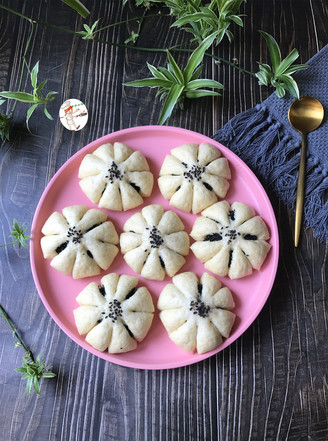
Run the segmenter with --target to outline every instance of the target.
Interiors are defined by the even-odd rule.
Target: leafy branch
[[[29,395],[33,387],[36,393],[40,394],[40,390],[39,383],[42,378],[50,378],[55,377],[54,373],[47,370],[45,365],[45,361],[41,361],[41,354],[39,354],[35,360],[31,351],[22,340],[17,331],[3,307],[0,305],[1,318],[5,320],[11,329],[14,340],[14,348],[21,347],[25,350],[25,354],[23,357],[23,363],[21,367],[14,369],[18,372],[23,373],[22,379],[27,379],[27,392]],[[26,228],[25,229],[24,224],[20,226],[15,218],[10,236],[15,239],[11,242],[0,246],[1,247],[12,245],[18,242],[18,246],[27,248],[26,240],[31,238],[25,234]]]
[[[7,314],[3,307],[0,304],[0,310],[1,316],[7,323],[11,329],[14,340],[14,348],[21,347],[25,350],[25,355],[23,358],[23,363],[21,367],[14,369],[18,372],[23,373],[22,379],[27,379],[27,394],[31,394],[30,393],[33,387],[36,393],[40,395],[40,390],[39,383],[42,378],[52,378],[56,376],[56,374],[46,369],[45,361],[41,361],[41,355],[40,353],[34,361],[33,355],[29,348],[25,344],[19,335],[16,329]]]
[[[216,37],[216,33],[206,38],[194,51],[191,55],[184,70],[180,69],[170,52],[167,52],[168,60],[168,68],[160,67],[156,68],[148,63],[148,67],[153,77],[134,81],[123,84],[127,86],[140,87],[146,86],[151,87],[159,87],[160,89],[157,94],[161,100],[165,98],[165,100],[158,124],[163,124],[171,114],[173,109],[178,102],[183,109],[183,102],[184,98],[198,98],[206,96],[212,96],[221,95],[217,92],[211,91],[203,89],[206,87],[223,89],[225,87],[217,81],[205,79],[199,79],[202,68],[200,64],[204,57],[205,52],[211,45]]]
[[[83,37],[81,38],[85,40],[94,39],[95,31],[95,29],[98,24],[99,20],[98,20],[96,21],[95,21],[91,27],[91,29],[87,24],[83,24],[85,31],[78,31],[77,34]]]
[[[2,141],[7,140],[9,140],[9,133],[10,125],[12,118],[12,114],[7,114],[0,112],[0,136]],[[5,100],[0,100],[0,106],[6,102]]]
[[[233,39],[233,35],[229,28],[233,22],[239,26],[243,26],[243,22],[241,16],[236,14],[244,0],[212,0],[210,4],[203,6],[201,0],[189,1],[183,1],[166,0],[165,3],[171,10],[172,14],[179,18],[173,23],[172,27],[178,27],[183,29],[193,35],[191,42],[196,42],[201,43],[203,39],[215,32],[217,33],[215,44],[218,45],[226,35],[230,43]]]
[[[21,246],[27,248],[26,240],[30,239],[30,237],[24,234],[27,229],[28,228],[24,228],[24,223],[20,226],[17,221],[18,220],[14,219],[11,233],[8,237],[13,237],[13,241],[9,243],[0,245],[0,247],[4,247],[7,246],[12,245],[18,242],[19,249]]]
[[[28,110],[26,118],[26,124],[29,131],[29,120],[31,116],[35,110],[39,105],[43,105],[43,109],[44,113],[48,119],[53,120],[52,116],[50,114],[47,109],[47,104],[55,99],[54,95],[58,92],[49,91],[46,96],[43,92],[43,89],[47,82],[46,80],[37,85],[37,80],[39,69],[39,63],[38,61],[30,72],[30,77],[31,83],[33,90],[32,94],[18,91],[14,92],[10,91],[6,91],[0,92],[0,97],[8,99],[12,99],[20,102],[33,104]]]
[[[286,91],[290,93],[294,98],[299,99],[300,95],[298,86],[296,82],[292,77],[295,72],[301,70],[305,69],[309,66],[302,64],[297,64],[293,65],[294,62],[299,56],[298,50],[294,49],[288,54],[286,58],[282,60],[280,49],[275,39],[269,34],[263,31],[260,31],[261,35],[264,37],[268,47],[271,60],[272,68],[267,64],[259,63],[260,71],[255,74],[259,81],[259,85],[267,86],[271,85],[276,89],[276,93],[279,98],[285,97]]]

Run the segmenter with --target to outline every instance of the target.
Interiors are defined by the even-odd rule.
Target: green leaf
[[[90,11],[78,0],[62,0],[62,1],[73,9],[84,18],[88,18],[87,17],[90,13]]]
[[[32,381],[33,381],[31,377],[29,377],[27,381],[27,394],[29,395],[31,393],[32,385]]]
[[[101,20],[99,19],[95,21],[91,28],[91,32],[93,32],[98,24],[98,22]]]
[[[239,16],[235,15],[230,15],[229,18],[233,21],[239,26],[243,27],[243,22],[241,18]]]
[[[278,45],[275,39],[269,34],[265,32],[260,30],[261,35],[264,37],[267,43],[269,50],[272,66],[275,73],[277,69],[281,62],[281,53]]]
[[[269,86],[267,85],[269,85],[271,81],[271,77],[269,77],[264,71],[260,71],[256,73],[255,74],[259,81],[259,85]]]
[[[306,69],[310,66],[302,64],[298,64],[293,66],[292,66],[285,71],[284,73],[290,75],[291,75],[297,71],[301,70]]]
[[[158,69],[167,79],[168,80],[172,83],[176,83],[176,80],[174,76],[170,71],[169,73],[169,70],[163,67],[159,67]]]
[[[223,29],[221,29],[218,33],[217,35],[216,42],[217,45],[221,42],[225,34],[225,30]]]
[[[40,391],[39,386],[38,379],[35,375],[33,378],[33,386],[36,393],[40,395]]]
[[[192,76],[194,71],[197,67],[202,61],[205,53],[207,49],[211,46],[217,35],[217,33],[213,33],[204,40],[195,50],[191,55],[189,59],[186,67],[184,70],[183,75],[184,73],[185,82],[189,82]]]
[[[132,30],[130,37],[125,40],[124,43],[124,44],[128,44],[130,42],[135,43],[137,39],[139,36],[140,35]]]
[[[159,72],[156,67],[152,65],[147,62],[147,66],[150,71],[154,77],[155,78],[157,78],[165,80],[167,79],[163,73]]]
[[[274,87],[276,87],[276,93],[279,98],[283,98],[284,97],[286,92],[285,89],[280,85],[278,84]]]
[[[39,62],[37,62],[33,68],[30,73],[31,81],[31,82],[33,89],[36,89],[37,83],[37,79],[39,68]]]
[[[42,372],[42,377],[45,378],[52,378],[56,376],[56,374],[52,372],[44,372],[43,374]]]
[[[167,53],[168,57],[168,60],[171,66],[173,72],[176,78],[180,84],[184,84],[184,76],[181,70],[174,59],[170,53],[170,52]]]
[[[160,102],[162,102],[167,96],[169,92],[167,89],[166,91],[162,92],[160,96]]]
[[[204,14],[202,12],[198,12],[193,14],[188,14],[182,17],[172,24],[171,27],[180,27],[184,25],[188,24],[192,21],[198,21],[204,18]]]
[[[55,99],[54,94],[55,96],[58,92],[53,91],[49,91],[46,96],[47,101],[53,101]]]
[[[15,371],[20,372],[25,372],[25,368],[21,367],[17,368],[15,368]]]
[[[285,72],[285,70],[289,68],[299,56],[297,49],[293,49],[290,53],[279,65],[275,73],[277,77]]]
[[[30,133],[29,123],[29,120],[32,114],[36,108],[37,108],[38,104],[35,104],[33,105],[27,110],[26,123],[27,128]]]
[[[141,87],[147,86],[150,87],[161,87],[170,88],[173,84],[169,81],[156,78],[144,78],[146,79],[137,80],[126,83],[122,84],[126,86]]]
[[[49,112],[48,111],[45,105],[44,108],[44,113],[49,120],[53,120],[53,118]]]
[[[167,97],[162,110],[158,123],[160,125],[164,124],[164,123],[171,114],[174,107],[183,92],[184,86],[179,84],[174,84],[171,89]]]
[[[282,85],[294,98],[299,99],[300,97],[299,90],[298,86],[296,82],[291,76],[287,75],[281,75],[280,77],[281,81],[283,81]]]
[[[190,81],[194,81],[194,80],[198,79],[202,71],[203,67],[203,65],[199,65],[195,70],[190,79]]]
[[[225,33],[227,36],[230,43],[233,41],[233,35],[231,31],[227,29],[225,32]]]
[[[189,82],[186,87],[186,90],[194,90],[194,89],[207,87],[211,88],[215,88],[224,89],[224,86],[220,83],[214,80],[206,79],[198,79]]]
[[[34,103],[39,100],[37,99],[31,94],[23,92],[17,92],[3,91],[5,92],[0,92],[0,96],[9,99],[14,99],[21,102],[30,103]]]
[[[91,29],[87,24],[83,24],[84,29],[86,30],[88,34],[93,32],[91,30]]]
[[[47,80],[44,80],[44,81],[40,83],[37,87],[37,94],[40,94],[43,88],[47,82]]]
[[[186,92],[185,95],[188,98],[198,98],[208,96],[220,96],[221,94],[217,92],[200,89],[201,90],[191,90]]]
[[[213,12],[213,10],[208,7],[201,7],[200,10],[203,14],[203,15],[208,17],[212,19],[213,21],[217,21],[218,19],[217,15]]]
[[[272,76],[273,73],[272,72],[271,67],[267,64],[262,63],[258,62],[259,65],[261,69],[262,70],[267,74],[270,76]]]

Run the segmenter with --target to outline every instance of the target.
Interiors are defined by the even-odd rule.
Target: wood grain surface
[[[217,355],[197,364],[178,369],[158,371],[135,370],[109,363],[91,354],[69,339],[51,319],[39,297],[31,273],[28,250],[15,247],[0,248],[0,300],[25,341],[35,355],[41,353],[57,376],[41,382],[41,396],[25,394],[25,383],[14,369],[21,365],[23,352],[13,348],[12,333],[4,321],[0,321],[0,441],[84,440],[150,441],[229,440],[328,440],[328,358],[327,247],[314,238],[311,230],[303,231],[300,248],[293,248],[293,213],[283,205],[270,188],[266,188],[274,208],[280,232],[280,260],[276,280],[268,301],[253,325],[234,343]],[[55,121],[48,121],[39,108],[30,120],[31,134],[25,128],[26,105],[19,104],[13,120],[12,139],[0,148],[1,221],[0,243],[7,243],[13,218],[30,227],[38,200],[50,179],[65,161],[87,143],[110,132],[129,127],[156,124],[161,110],[153,89],[123,87],[121,83],[148,76],[146,61],[157,66],[167,63],[165,54],[145,52],[83,40],[75,35],[36,24],[27,57],[30,67],[40,60],[39,79],[48,79],[47,89],[59,92],[56,100],[48,106]],[[230,45],[226,40],[212,52],[229,60],[237,59],[240,66],[253,72],[257,71],[257,61],[268,62],[268,54],[257,30],[262,29],[274,35],[285,55],[294,47],[298,48],[301,62],[305,62],[328,42],[328,3],[324,0],[252,0],[243,5],[244,28],[234,27],[235,41]],[[167,124],[193,130],[210,136],[234,115],[264,100],[271,91],[258,86],[256,79],[224,64],[217,64],[208,60],[205,65],[206,75],[226,85],[222,97],[196,100],[187,103],[185,111],[175,110]],[[14,90],[18,87],[23,54],[31,26],[26,20],[0,9],[0,90]],[[60,1],[2,0],[5,4],[37,20],[80,30],[84,21]],[[188,35],[170,27],[170,17],[149,17],[143,24],[138,46],[165,47],[188,43]],[[85,1],[91,12],[90,23],[101,17],[101,26],[143,14],[131,2],[123,8],[120,0]],[[57,117],[60,104],[68,97],[76,97],[88,104],[89,122],[83,130],[74,133],[63,128]],[[127,25],[107,29],[101,36],[103,40],[121,44],[137,26],[131,22]],[[175,57],[182,66],[187,57],[179,52]],[[21,90],[29,90],[29,84],[24,80]],[[155,14],[156,7],[147,14]]]

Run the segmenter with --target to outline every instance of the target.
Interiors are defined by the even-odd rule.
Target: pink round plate
[[[278,230],[274,213],[269,199],[260,183],[251,170],[233,153],[222,145],[203,135],[183,129],[165,126],[145,126],[122,130],[103,137],[87,145],[69,159],[52,178],[45,190],[36,209],[31,231],[30,253],[32,272],[38,291],[45,306],[52,317],[62,330],[74,341],[90,352],[110,362],[129,367],[145,369],[163,369],[180,367],[201,361],[224,349],[239,337],[252,323],[260,312],[270,293],[277,270],[279,250]],[[61,211],[66,206],[80,204],[95,207],[87,198],[79,187],[78,170],[83,157],[104,143],[112,143],[116,141],[123,142],[144,154],[154,175],[155,183],[151,197],[146,198],[143,205],[127,212],[105,211],[113,222],[119,235],[126,220],[145,205],[155,203],[164,205],[164,209],[173,209],[161,195],[156,182],[162,162],[171,149],[185,143],[200,143],[207,142],[218,147],[230,164],[232,175],[231,184],[226,198],[230,204],[236,200],[249,204],[265,220],[271,235],[270,243],[272,247],[260,271],[254,271],[252,275],[241,279],[232,281],[227,277],[220,279],[222,283],[230,288],[233,293],[236,305],[234,311],[237,316],[230,337],[223,344],[213,351],[201,355],[187,353],[178,347],[170,340],[166,331],[160,321],[157,309],[150,330],[143,342],[139,343],[137,349],[127,353],[115,355],[98,351],[85,342],[84,336],[78,335],[73,316],[73,309],[77,308],[76,296],[91,281],[99,282],[105,271],[97,277],[75,280],[70,276],[63,275],[50,266],[50,261],[43,258],[40,243],[42,226],[53,211]],[[163,282],[146,280],[140,277],[140,285],[146,286],[152,294],[155,307],[161,290],[171,279],[166,277]],[[204,271],[204,267],[190,251],[187,261],[179,272],[192,271],[199,277]],[[116,272],[120,274],[134,274],[125,262],[120,252],[107,272]],[[186,230],[189,234],[197,216],[174,209],[183,221]]]

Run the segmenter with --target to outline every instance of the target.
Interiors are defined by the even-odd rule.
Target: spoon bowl
[[[315,98],[309,96],[305,96],[293,102],[289,109],[288,116],[289,121],[293,128],[294,128],[301,133],[307,134],[317,129],[320,125],[323,119],[324,115],[324,110],[322,104]]]
[[[296,201],[295,224],[294,244],[297,248],[299,240],[304,200],[304,184],[305,180],[306,158],[307,140],[306,135],[319,127],[323,120],[324,116],[324,110],[322,105],[316,98],[308,96],[304,96],[292,103],[288,112],[288,118],[292,127],[302,134],[302,142],[300,163],[298,176]]]

